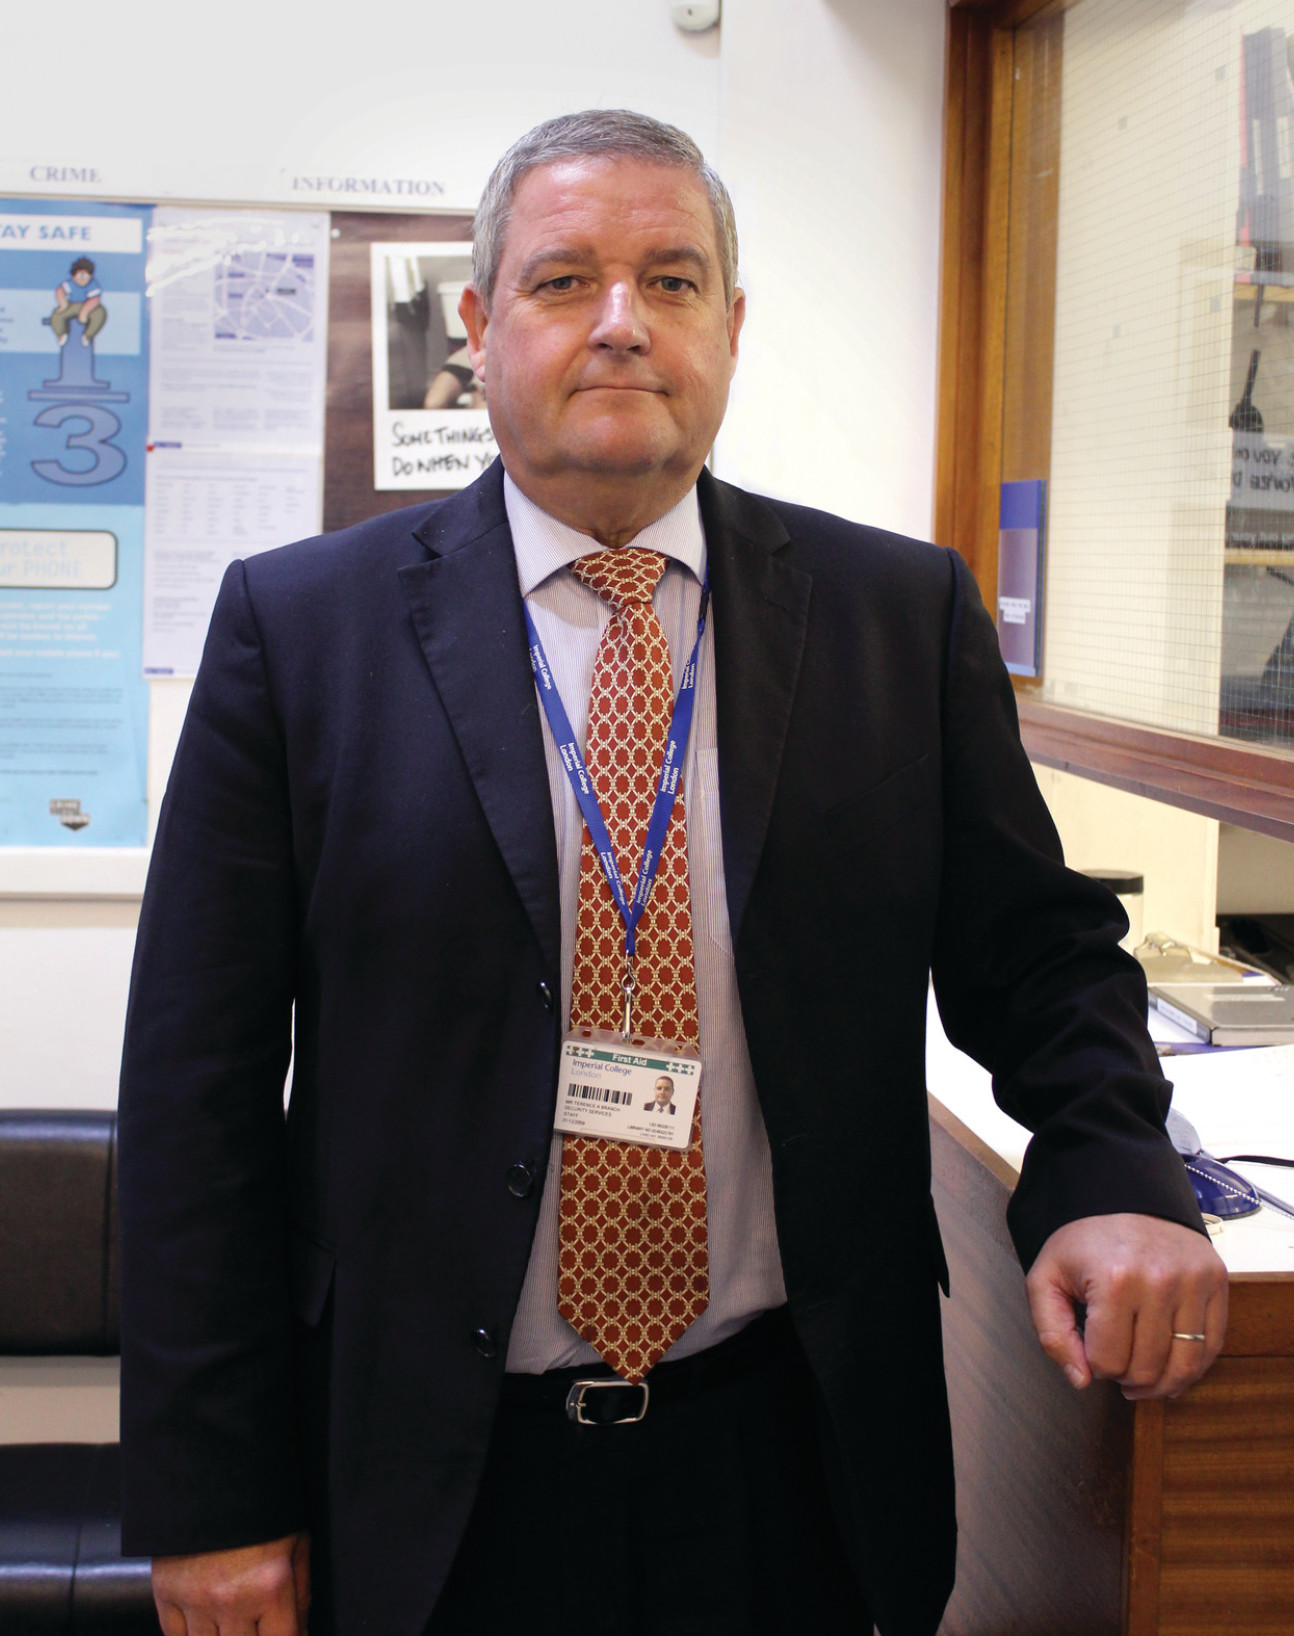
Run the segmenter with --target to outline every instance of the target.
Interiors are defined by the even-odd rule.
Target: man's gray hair
[[[487,182],[476,214],[473,238],[473,283],[487,305],[492,299],[516,188],[529,171],[541,165],[588,157],[632,158],[651,164],[675,167],[691,172],[705,189],[711,206],[727,306],[731,306],[737,278],[737,234],[732,202],[725,186],[692,139],[676,127],[630,110],[594,110],[552,118],[521,137],[501,158]]]

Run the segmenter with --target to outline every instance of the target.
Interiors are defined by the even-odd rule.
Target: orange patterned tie
[[[638,1383],[706,1307],[709,1293],[704,1171],[699,1100],[688,1152],[570,1136],[564,1139],[560,1207],[559,1312],[623,1379]],[[632,898],[674,702],[669,647],[650,598],[665,569],[665,557],[646,549],[620,548],[583,557],[571,569],[613,609],[598,650],[591,687],[585,758],[618,860],[627,898]],[[683,796],[680,789],[651,898],[636,928],[634,1035],[694,1045],[699,1039]],[[584,826],[570,1025],[619,1029],[623,1020],[624,924]]]

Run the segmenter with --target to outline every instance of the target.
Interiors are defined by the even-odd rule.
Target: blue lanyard
[[[693,719],[700,648],[707,617],[709,594],[708,571],[703,585],[694,646],[683,673],[668,730],[659,781],[646,832],[643,853],[632,901],[628,899],[610,836],[582,754],[554,680],[528,605],[523,603],[530,646],[530,661],[538,690],[559,754],[595,847],[603,871],[626,928],[625,1035],[630,1033],[630,1009],[633,986],[632,964],[636,949],[636,930],[656,880],[662,850],[674,810]]]

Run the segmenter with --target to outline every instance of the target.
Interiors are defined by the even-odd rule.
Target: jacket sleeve
[[[297,917],[285,758],[242,562],[235,562],[222,585],[164,801],[140,921],[129,1003],[120,1097],[120,1187],[122,1258],[122,1421],[125,1552],[156,1556],[224,1548],[280,1537],[302,1526],[302,1510],[290,1375],[290,1323],[286,1273],[284,1083],[290,1055]]]
[[[1156,1215],[1204,1231],[1184,1166],[1163,1130],[1171,1093],[1146,1030],[1146,984],[1139,963],[1117,946],[1128,925],[1117,900],[1107,889],[1064,867],[1061,846],[1021,744],[1013,690],[1000,657],[995,629],[961,557],[948,552],[954,584],[947,653],[944,760],[945,870],[932,970],[941,1016],[950,1041],[992,1071],[995,1098],[1004,1111],[1034,1132],[1007,1215],[1017,1251],[1027,1269],[1053,1230],[1082,1216],[1126,1212]]]

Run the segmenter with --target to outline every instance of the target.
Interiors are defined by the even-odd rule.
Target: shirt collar
[[[547,514],[525,495],[505,472],[504,499],[515,552],[522,595],[527,596],[548,577],[599,548],[596,541]],[[703,579],[706,565],[706,546],[695,485],[672,509],[640,532],[627,549],[652,549],[688,569],[699,582]]]

